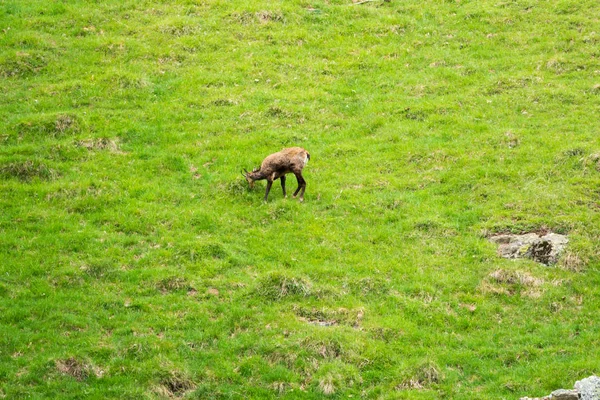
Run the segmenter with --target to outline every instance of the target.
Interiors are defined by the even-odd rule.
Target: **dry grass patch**
[[[194,289],[190,285],[185,278],[173,276],[164,279],[160,281],[156,284],[157,289],[161,291],[164,294],[177,291],[184,290],[188,290]]]
[[[312,284],[307,279],[298,277],[292,277],[286,276],[278,272],[270,274],[261,280],[256,290],[260,296],[268,300],[277,301],[289,296],[295,296],[306,297],[312,294]]]
[[[5,53],[0,61],[0,77],[6,78],[19,77],[25,77],[38,74],[45,68],[48,63],[48,58],[44,55],[38,52],[34,53],[28,52],[18,51],[12,54]]]
[[[396,386],[396,390],[419,390],[427,388],[442,381],[443,377],[437,365],[430,362],[428,362],[414,368],[400,384]]]
[[[519,271],[513,271],[502,269],[498,269],[488,275],[487,279],[482,282],[479,289],[484,293],[499,294],[511,296],[519,292],[522,296],[534,298],[540,297],[544,291],[542,287],[545,282],[542,278],[536,277],[527,272]]]
[[[300,346],[310,353],[319,358],[330,360],[337,359],[341,359],[345,353],[342,344],[338,340],[332,339],[325,339],[321,340],[309,338],[306,338],[301,341]]]
[[[281,382],[277,381],[270,384],[269,387],[274,391],[279,394],[283,394],[284,393],[290,388],[290,384],[286,382]]]
[[[318,384],[319,389],[323,394],[327,396],[335,394],[336,390],[336,381],[340,379],[331,375],[327,375],[327,376],[319,380],[319,386]]]
[[[352,293],[359,296],[376,295],[386,295],[389,291],[389,285],[388,281],[382,278],[376,277],[367,277],[357,280],[352,280],[344,284],[344,287],[348,288]]]
[[[286,349],[287,350],[276,350],[272,352],[265,356],[265,359],[272,365],[281,364],[286,366],[286,368],[294,368],[296,362],[298,358],[298,354],[290,350]]]
[[[0,177],[7,178],[15,178],[21,181],[28,182],[35,178],[38,178],[42,180],[51,180],[57,178],[59,174],[56,170],[50,168],[44,164],[37,161],[28,160],[24,161],[14,162],[0,166]]]
[[[113,153],[122,154],[124,153],[120,149],[119,143],[119,139],[97,138],[91,138],[87,139],[84,139],[76,142],[76,146],[84,148],[91,151],[107,150]]]
[[[153,390],[154,393],[159,396],[165,398],[180,398],[184,396],[189,392],[193,390],[197,387],[196,383],[188,376],[178,371],[172,371],[167,373],[161,378],[159,383]]]
[[[21,135],[45,136],[55,138],[68,134],[73,134],[79,132],[81,129],[81,125],[78,117],[73,114],[42,114],[19,123],[16,128],[17,132]]]
[[[586,261],[576,253],[569,251],[564,254],[564,256],[559,260],[558,267],[566,270],[579,273],[585,270]]]
[[[237,23],[242,25],[246,25],[250,24],[257,23],[265,24],[271,22],[285,23],[285,17],[282,12],[275,11],[271,11],[263,10],[254,13],[248,12],[236,12],[231,14],[232,20]]]
[[[373,328],[369,330],[369,335],[374,339],[384,341],[385,343],[389,343],[398,340],[404,333],[402,330],[398,329],[383,327],[376,327],[378,328]]]
[[[511,271],[500,269],[491,273],[489,276],[492,280],[498,283],[504,284],[511,285],[519,284],[523,286],[538,286],[544,283],[543,279],[537,278],[526,272],[516,271]]]
[[[55,367],[61,374],[70,376],[74,378],[79,381],[82,381],[93,375],[98,378],[102,377],[104,375],[104,371],[98,367],[94,367],[89,364],[83,362],[71,356],[70,358],[62,360],[55,360]]]
[[[318,326],[332,326],[341,324],[358,328],[364,316],[364,309],[361,308],[352,310],[341,308],[334,310],[323,308],[319,309],[313,308],[308,308],[295,305],[293,308],[294,313],[297,315],[299,320]]]

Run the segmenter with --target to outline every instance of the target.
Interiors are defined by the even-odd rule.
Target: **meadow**
[[[0,0],[0,398],[121,399],[365,398],[398,399],[507,399],[544,395],[600,371],[600,4],[595,0],[440,0],[406,1],[296,0],[290,1],[150,0]],[[264,180],[250,191],[239,169],[257,167],[266,155],[292,145],[306,148],[312,157],[304,171],[307,185],[304,204],[283,196],[277,181],[264,204]],[[551,231],[568,235],[569,247],[555,265],[499,258],[488,238],[493,233]],[[295,177],[289,176],[288,193],[296,189]]]

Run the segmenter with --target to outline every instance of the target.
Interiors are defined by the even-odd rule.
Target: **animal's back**
[[[310,158],[309,153],[304,149],[300,147],[293,147],[289,148],[285,148],[278,152],[270,155],[266,157],[261,165],[261,170],[270,169],[276,165],[280,167],[284,166],[287,169],[292,170],[299,167],[300,169],[304,167]]]
[[[310,158],[310,154],[304,149],[300,147],[293,147],[287,148],[282,150],[281,153],[285,154],[292,160],[304,167]]]

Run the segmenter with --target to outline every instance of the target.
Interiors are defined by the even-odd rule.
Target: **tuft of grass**
[[[443,377],[438,366],[434,363],[430,362],[425,362],[425,363],[412,367],[407,374],[408,376],[395,388],[398,390],[418,390],[431,388],[434,385],[441,383]]]
[[[319,384],[318,385],[319,389],[325,396],[329,396],[335,394],[336,390],[336,382],[339,378],[335,377],[330,374],[326,376],[319,380]]]
[[[58,171],[49,167],[45,164],[34,160],[27,160],[25,161],[8,163],[0,166],[0,177],[7,179],[14,178],[26,182],[30,181],[35,178],[43,180],[49,180],[56,179],[59,175]]]
[[[314,325],[323,326],[330,326],[342,324],[358,328],[364,316],[364,309],[351,310],[344,308],[340,308],[336,310],[331,310],[323,308],[318,309],[316,308],[309,309],[304,307],[295,305],[293,308],[294,313],[302,320]]]
[[[187,375],[178,371],[171,371],[163,374],[158,383],[153,389],[153,392],[159,396],[165,398],[182,398],[189,392],[194,390],[198,385]]]
[[[176,276],[170,276],[172,277],[165,278],[159,281],[156,285],[157,289],[164,293],[170,292],[174,292],[182,290],[190,291],[193,288],[191,286],[185,278]]]
[[[27,137],[40,139],[47,138],[56,138],[67,135],[73,135],[81,131],[81,122],[79,117],[74,114],[66,114],[61,113],[57,114],[48,114],[36,115],[18,123],[15,129],[21,137]]]
[[[311,282],[304,278],[289,276],[280,272],[272,272],[263,278],[258,284],[256,291],[257,295],[265,299],[273,301],[278,301],[291,296],[306,297],[312,295],[312,286]]]
[[[0,76],[4,78],[26,78],[41,73],[48,64],[48,58],[44,53],[38,52],[30,52],[18,51],[13,53],[7,52],[0,57]]]
[[[583,259],[580,255],[575,252],[571,251],[566,251],[559,260],[558,265],[561,268],[574,272],[579,273],[584,272],[586,265],[590,262]]]
[[[359,296],[381,296],[386,295],[389,291],[389,286],[388,282],[384,279],[380,277],[367,277],[351,281],[346,284],[352,293]]]
[[[89,139],[85,139],[77,141],[76,144],[77,147],[81,147],[91,151],[96,151],[107,150],[113,153],[123,154],[120,148],[119,139],[99,138],[93,138]]]
[[[481,284],[480,288],[483,293],[501,294],[511,296],[519,293],[523,296],[534,298],[539,298],[544,291],[544,279],[534,276],[528,272],[520,271],[515,271],[503,269],[498,269],[488,275],[488,279]]]
[[[69,357],[71,358],[56,360],[55,365],[57,371],[64,375],[67,375],[74,378],[79,381],[82,381],[86,379],[90,376],[90,366],[86,364],[74,357]]]

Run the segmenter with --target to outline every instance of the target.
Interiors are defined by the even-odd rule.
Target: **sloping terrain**
[[[600,346],[600,215],[600,6],[597,1],[375,1],[353,4],[349,1],[70,1],[4,0],[0,8],[0,398],[320,398],[513,399],[522,396],[540,396],[599,372]],[[278,184],[274,185],[267,205],[262,202],[264,183],[251,191],[238,171],[258,166],[266,155],[292,145],[309,150],[305,204],[283,198]],[[488,237],[498,234],[563,233],[570,241],[557,263],[547,266],[528,259],[502,259]],[[295,178],[289,177],[288,192],[295,190]]]

